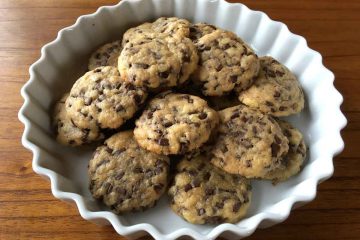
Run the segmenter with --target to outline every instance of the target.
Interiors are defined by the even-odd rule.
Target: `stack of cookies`
[[[69,93],[65,94],[55,105],[53,120],[57,141],[73,147],[93,143],[100,143],[89,163],[90,190],[94,198],[99,199],[118,214],[134,211],[141,211],[154,206],[163,193],[168,192],[170,206],[174,212],[189,222],[197,224],[231,222],[237,222],[245,216],[251,201],[251,179],[262,179],[277,182],[286,180],[300,171],[306,155],[306,148],[302,134],[289,123],[277,118],[299,113],[304,107],[304,94],[296,77],[283,65],[271,57],[258,57],[252,48],[235,34],[205,23],[192,24],[184,19],[162,17],[151,23],[144,23],[125,32],[122,39],[103,45],[91,55],[88,65],[89,71],[76,81]],[[172,165],[175,171],[169,171]]]

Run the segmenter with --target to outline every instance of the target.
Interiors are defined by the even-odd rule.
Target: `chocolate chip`
[[[277,98],[281,96],[280,92],[276,91],[275,91],[273,96],[276,98]]]
[[[149,67],[149,65],[144,63],[135,63],[133,64],[135,68],[139,68],[148,69]]]
[[[200,44],[202,45],[198,46],[198,51],[201,52],[210,50],[212,48],[209,46],[205,46],[204,44]]]
[[[182,57],[182,61],[188,63],[186,62],[190,62],[191,58],[190,57],[186,52]]]
[[[153,187],[156,193],[159,194],[160,194],[162,189],[163,189],[164,185],[160,183],[159,184],[155,184]]]
[[[186,184],[184,187],[184,191],[187,192],[192,189],[192,188],[191,184]]]
[[[150,119],[153,117],[153,112],[148,112],[147,114],[147,118]]]
[[[267,69],[266,74],[267,76],[275,78],[276,76],[275,72],[269,69]]]
[[[221,209],[224,207],[224,203],[222,202],[218,202],[215,204],[216,208]]]
[[[121,197],[124,197],[125,196],[127,192],[126,189],[121,188],[117,188],[116,191]]]
[[[116,155],[119,155],[125,151],[127,149],[124,148],[122,148],[117,150],[112,154]]]
[[[244,116],[243,116],[239,119],[241,119],[241,121],[245,123],[246,121],[247,123],[248,118]]]
[[[276,75],[282,77],[285,73],[281,71],[277,70],[275,72]]]
[[[236,75],[232,75],[231,77],[230,75],[230,80],[232,83],[236,83],[238,78],[238,76]]]
[[[207,188],[206,190],[205,188],[205,194],[208,196],[214,195],[215,191],[215,190],[211,188]]]
[[[253,167],[252,166],[252,162],[250,160],[246,160],[246,162],[245,163],[247,168]]]
[[[241,202],[237,201],[239,202],[237,202],[233,205],[233,209],[232,209],[234,213],[238,212],[239,211],[241,206]]]
[[[88,97],[86,97],[84,101],[84,103],[87,107],[88,106],[92,103],[92,98]]]
[[[134,94],[134,99],[136,103],[136,104],[140,104],[142,101],[142,97],[141,96],[136,94],[135,96]]]
[[[162,146],[169,146],[169,140],[165,138],[161,138],[158,140],[158,144]]]
[[[204,215],[206,211],[204,208],[199,208],[201,209],[197,209],[199,210],[197,211],[199,216]]]
[[[102,69],[98,68],[93,71],[94,73],[98,73],[102,71],[100,70]],[[100,57],[100,56],[99,55],[99,57]]]
[[[199,173],[195,170],[190,170],[188,171],[189,175],[193,176],[197,176],[198,174]]]
[[[221,71],[223,67],[224,66],[220,64],[220,65],[217,66],[216,69],[217,72]]]
[[[277,155],[280,149],[280,146],[278,144],[274,143],[272,143],[271,148],[272,152],[272,156],[275,157],[277,157]]]
[[[108,194],[112,191],[113,187],[110,183],[106,182],[104,186],[104,188],[106,192],[106,194]]]
[[[75,144],[75,141],[74,140],[70,140],[67,142],[71,145]]]
[[[265,101],[265,104],[268,106],[274,106],[274,104],[268,101]]]
[[[158,74],[160,78],[164,78],[164,79],[168,78],[169,74],[170,74],[169,71],[163,71],[165,72],[161,72]]]
[[[106,159],[104,159],[98,163],[95,168],[99,168],[101,166],[110,162],[110,160]]]
[[[123,177],[125,173],[124,172],[120,172],[116,174],[114,178],[115,180],[119,180]]]
[[[280,106],[279,109],[279,111],[285,111],[287,108],[283,106]]]
[[[199,187],[200,187],[200,183],[201,184],[199,179],[195,179],[192,181],[192,185],[194,188]]]
[[[209,180],[209,179],[211,175],[209,172],[206,172],[203,177],[203,178],[205,181]]]
[[[135,167],[133,171],[135,173],[143,173],[143,169],[140,167]]]
[[[167,122],[162,125],[167,128],[173,125],[173,123],[169,122]]]
[[[275,134],[274,139],[277,144],[281,144],[282,141],[277,134],[276,136]]]
[[[290,137],[292,136],[291,132],[287,129],[286,128],[283,132],[285,136],[289,138]]]
[[[256,135],[258,132],[256,126],[253,126],[252,129],[253,133]]]
[[[233,119],[239,117],[239,113],[237,112],[233,114],[230,118],[231,119]]]
[[[115,107],[115,111],[118,112],[125,110],[125,108],[120,104]]]
[[[207,118],[207,113],[204,112],[200,113],[199,118],[199,119],[203,120]]]

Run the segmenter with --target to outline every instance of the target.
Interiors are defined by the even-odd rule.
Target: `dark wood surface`
[[[0,239],[123,239],[110,227],[103,227],[95,225],[81,218],[76,207],[57,200],[51,194],[49,182],[41,178],[32,171],[31,166],[32,154],[23,148],[20,141],[24,126],[17,120],[17,113],[23,101],[19,93],[21,87],[29,79],[28,66],[39,58],[41,46],[55,38],[58,31],[64,27],[73,24],[78,16],[94,12],[98,6],[116,4],[116,0],[61,0],[0,0],[0,173]],[[256,231],[249,239],[327,239],[360,239],[360,93],[360,1],[356,0],[288,1],[290,0],[260,1],[247,0],[242,2],[251,8],[266,12],[271,18],[285,23],[292,31],[305,37],[311,47],[323,55],[325,65],[336,74],[335,84],[344,96],[345,100],[342,109],[350,122],[342,134],[346,144],[344,152],[335,159],[335,173],[333,177],[320,185],[316,199],[312,202],[292,212],[289,218],[283,223],[268,229]]]

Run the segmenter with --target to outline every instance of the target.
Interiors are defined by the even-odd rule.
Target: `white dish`
[[[60,31],[56,39],[41,49],[41,58],[30,67],[30,79],[22,88],[21,93],[25,101],[19,113],[19,118],[25,126],[22,142],[24,146],[33,152],[33,168],[35,172],[50,179],[52,192],[57,199],[75,201],[82,218],[103,224],[111,224],[119,234],[129,237],[137,237],[147,232],[157,239],[173,239],[186,235],[198,239],[213,239],[220,235],[227,238],[248,236],[254,232],[257,227],[267,227],[285,220],[293,208],[315,199],[317,184],[329,178],[333,173],[333,156],[341,151],[345,147],[339,131],[346,125],[346,120],[340,109],[343,98],[333,86],[334,74],[323,66],[321,55],[308,47],[304,38],[290,32],[283,23],[273,21],[264,13],[251,10],[241,4],[230,4],[222,0],[125,0],[115,6],[99,8],[96,13],[80,17],[75,24]],[[217,226],[206,225],[202,226],[187,223],[171,211],[167,204],[165,195],[154,209],[140,213],[117,216],[102,205],[92,199],[88,189],[86,170],[91,151],[89,147],[78,149],[61,146],[52,137],[49,112],[53,102],[69,89],[74,82],[86,69],[87,60],[93,49],[101,44],[120,38],[123,32],[129,27],[162,16],[175,16],[189,19],[193,22],[207,22],[235,32],[253,47],[259,55],[271,55],[291,69],[298,77],[306,93],[306,108],[301,114],[288,118],[294,125],[301,129],[310,148],[308,159],[302,172],[288,181],[274,186],[268,181],[254,181],[253,201],[246,218],[236,224],[221,224]]]

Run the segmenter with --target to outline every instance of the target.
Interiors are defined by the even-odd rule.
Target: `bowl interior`
[[[246,218],[237,225],[243,226],[255,216],[265,212],[280,214],[285,210],[276,208],[281,202],[295,196],[305,196],[314,195],[314,189],[308,185],[313,175],[314,168],[323,173],[323,178],[328,177],[328,172],[332,170],[332,165],[327,164],[328,159],[320,158],[320,150],[323,145],[321,139],[332,137],[330,132],[325,132],[328,126],[326,114],[322,114],[331,104],[332,100],[318,94],[319,91],[330,87],[328,79],[332,76],[315,66],[321,63],[321,59],[309,53],[303,51],[306,45],[303,39],[290,36],[282,24],[271,22],[260,13],[240,10],[240,6],[223,5],[220,9],[218,0],[206,5],[207,11],[197,11],[201,6],[201,1],[196,1],[195,7],[188,0],[186,4],[175,4],[171,1],[158,1],[160,5],[154,4],[150,1],[140,1],[130,4],[125,1],[121,6],[111,10],[107,8],[102,9],[95,17],[79,19],[78,26],[68,28],[60,33],[61,41],[54,44],[43,51],[44,58],[33,69],[32,74],[33,82],[29,84],[26,90],[31,100],[31,108],[25,108],[24,115],[32,121],[33,127],[28,135],[29,141],[43,149],[40,153],[38,163],[40,167],[49,169],[64,177],[65,182],[58,185],[60,191],[77,193],[85,197],[86,207],[91,211],[108,211],[107,207],[92,199],[88,188],[87,165],[95,146],[76,148],[62,146],[55,141],[51,129],[51,115],[53,103],[64,93],[69,91],[73,83],[86,71],[88,59],[92,51],[102,44],[121,38],[122,34],[130,27],[163,16],[175,16],[185,18],[193,22],[207,22],[235,32],[252,46],[259,56],[271,55],[290,68],[298,77],[304,89],[307,100],[305,110],[300,114],[286,118],[303,132],[307,144],[310,148],[306,164],[302,172],[288,181],[274,186],[268,181],[253,181],[253,201]],[[123,225],[128,226],[140,223],[149,223],[153,225],[161,232],[166,234],[183,227],[193,229],[205,234],[214,227],[209,225],[202,226],[190,224],[183,220],[172,212],[168,206],[166,194],[158,203],[156,207],[144,212],[117,216]],[[229,19],[238,19],[233,22]]]

